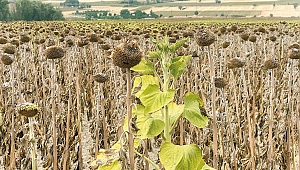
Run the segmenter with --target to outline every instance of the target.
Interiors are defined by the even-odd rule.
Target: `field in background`
[[[80,0],[81,3],[85,2],[91,4],[92,8],[88,9],[66,8],[61,8],[65,17],[67,18],[76,19],[74,15],[71,14],[76,12],[74,11],[97,10],[111,10],[111,14],[120,14],[121,9],[128,9],[133,12],[138,9],[144,11],[148,14],[151,10],[159,15],[162,14],[166,18],[171,16],[178,17],[200,18],[198,17],[271,17],[269,16],[278,17],[300,17],[300,7],[294,8],[294,3],[299,3],[298,0],[274,0],[256,0],[252,1],[246,0],[222,0],[220,4],[216,4],[214,0],[202,0],[200,3],[196,0],[180,1],[168,2],[152,4],[147,5],[145,0],[138,0],[138,2],[145,3],[139,6],[129,7],[123,7],[127,4],[121,4],[119,0]],[[51,3],[58,7],[61,0],[56,1],[50,0],[52,1],[42,1],[46,3]],[[180,11],[179,6],[185,7],[185,9]],[[194,15],[195,10],[199,12],[198,16]],[[272,5],[275,3],[275,6]]]

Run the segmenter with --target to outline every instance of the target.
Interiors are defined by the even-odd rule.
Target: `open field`
[[[31,152],[35,147],[38,170],[59,169],[68,170],[91,169],[91,163],[100,152],[115,156],[114,160],[126,170],[129,169],[129,154],[130,138],[126,136],[126,131],[142,141],[136,149],[134,160],[135,169],[154,169],[144,157],[149,157],[161,170],[165,165],[161,154],[167,135],[176,146],[193,144],[201,149],[203,160],[209,165],[221,170],[248,169],[262,170],[267,169],[300,169],[300,123],[299,119],[300,115],[300,43],[300,26],[297,19],[258,18],[228,19],[189,19],[130,20],[104,21],[20,22],[2,23],[0,27],[2,31],[0,37],[0,146],[0,169],[14,169],[31,170]],[[128,56],[117,60],[115,56],[120,48],[119,44],[132,42],[135,47],[120,46],[125,50],[131,49],[130,54],[137,54],[148,62],[143,68],[150,69],[145,71],[139,67],[132,71],[117,66],[130,64]],[[25,102],[35,103],[40,109],[35,117],[29,118],[20,114],[20,105]],[[173,98],[165,103],[157,102],[154,107],[162,105],[163,111],[157,113],[158,109],[147,112],[148,101],[164,101],[162,96],[173,92]],[[189,38],[182,46],[167,56],[165,61],[161,59],[166,50],[176,49],[174,42],[181,42],[184,38]],[[207,126],[199,128],[199,122],[188,120],[188,114],[207,119]],[[166,37],[167,48],[157,48],[153,40],[162,41]],[[197,102],[191,102],[186,96],[190,92],[197,96]],[[118,140],[120,147],[117,154],[110,149]],[[143,100],[147,91],[155,97],[150,100]],[[171,118],[165,120],[160,116],[170,112]],[[173,70],[168,72],[159,68],[160,64]],[[157,87],[158,92],[154,95],[148,88]],[[167,124],[171,124],[169,133],[165,133],[167,128],[160,129]],[[143,131],[155,133],[150,137],[145,137]],[[125,118],[133,107],[132,119]],[[48,52],[54,48],[62,49],[53,53]],[[105,81],[94,78],[100,74]],[[121,56],[129,54],[121,50]],[[189,58],[187,63],[183,62],[183,58]],[[99,160],[97,166],[105,164]],[[186,68],[179,70],[184,63]],[[163,91],[166,86],[171,90]],[[210,36],[201,39],[205,34]],[[174,119],[179,120],[172,125]],[[157,126],[154,121],[160,122]],[[149,122],[151,126],[145,127]]]
[[[91,0],[81,0],[80,3],[86,2],[91,4],[93,8],[87,9],[80,9],[73,8],[73,14],[76,10],[80,11],[89,10],[105,10],[109,9],[111,13],[119,14],[122,9],[128,9],[132,12],[138,9],[149,13],[151,10],[159,15],[160,14],[167,18],[170,16],[193,17],[199,18],[200,17],[207,16],[214,17],[222,15],[228,16],[261,17],[270,17],[271,14],[274,17],[300,17],[300,7],[294,8],[293,4],[298,2],[295,0],[286,1],[282,0],[277,1],[269,0],[263,0],[265,1],[257,0],[253,1],[241,0],[223,0],[221,4],[215,4],[213,0],[203,0],[199,2],[193,0],[183,1],[179,1],[159,3],[153,3],[148,5],[143,1],[137,1],[145,4],[133,7],[124,7],[124,4],[121,4],[120,1],[106,0],[97,1]],[[61,8],[65,17],[68,18],[73,18],[74,16],[69,8]],[[48,3],[52,3],[57,6],[60,3],[64,1],[42,1]],[[179,10],[178,6],[183,6],[186,8],[183,10]],[[195,11],[199,12],[198,16],[193,15]],[[275,6],[272,4],[275,3]]]

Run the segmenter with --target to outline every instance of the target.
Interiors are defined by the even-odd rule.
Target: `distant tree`
[[[270,17],[273,17],[273,14],[270,14]]]
[[[276,5],[274,1],[273,3],[273,7],[277,6]]]
[[[160,17],[151,10],[149,16],[152,18],[157,18]]]
[[[12,12],[12,19],[15,20],[36,21],[40,21],[44,20],[48,21],[53,20],[64,20],[64,18],[61,11],[57,9],[55,9],[53,5],[49,4],[45,4],[40,2],[34,1],[25,0],[21,0],[16,2],[16,10]]]
[[[130,11],[127,9],[122,9],[120,12],[120,16],[125,19],[127,19],[131,17]]]
[[[182,6],[178,6],[179,9],[182,10]]]
[[[146,18],[148,15],[144,12],[143,12],[140,10],[136,10],[134,14],[135,14],[135,18],[138,19]]]
[[[293,5],[295,10],[298,6],[298,3],[294,3]]]
[[[9,20],[9,13],[10,15],[9,11],[9,7],[8,4],[9,4],[7,0],[0,0],[0,21],[5,21]]]
[[[199,13],[200,12],[196,11],[195,10],[194,15],[198,15]]]

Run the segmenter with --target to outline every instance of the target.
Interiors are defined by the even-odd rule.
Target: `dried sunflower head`
[[[248,39],[250,40],[248,41],[254,42],[252,43],[256,42],[257,38],[255,35],[250,35]]]
[[[200,30],[195,34],[195,38],[196,42],[199,46],[208,46],[214,43],[215,41],[215,36],[213,32],[206,30],[202,29]]]
[[[14,54],[16,51],[16,47],[12,44],[9,43],[5,44],[2,48],[4,53],[10,54]]]
[[[40,108],[36,105],[32,103],[26,102],[24,103],[23,103],[17,108],[17,112],[21,115],[28,117],[33,117],[37,115],[40,111]]]
[[[222,47],[225,48],[227,48],[230,44],[230,42],[228,41],[226,41],[222,43]]]
[[[103,83],[107,81],[108,79],[107,75],[102,73],[97,73],[99,74],[96,74],[92,76],[93,80],[99,83]]]
[[[89,41],[92,42],[98,42],[98,38],[97,34],[93,33],[89,35]]]
[[[270,69],[274,69],[278,67],[280,65],[278,60],[276,58],[272,57],[269,57],[264,61],[263,68],[267,70]]]
[[[6,44],[8,41],[5,37],[0,37],[0,44]]]
[[[64,55],[64,50],[60,47],[56,46],[52,46],[50,47],[47,49],[46,49],[44,53],[47,59],[53,59],[62,58]]]
[[[214,79],[215,87],[220,88],[224,88],[227,84],[227,80],[226,82],[225,78],[221,77],[216,78]]]
[[[24,42],[28,42],[32,39],[26,34],[22,35],[20,37],[20,42],[26,43]]]
[[[227,64],[227,67],[230,69],[243,67],[244,66],[246,62],[245,61],[240,59],[241,58],[236,57],[231,59],[230,59]]]
[[[1,60],[4,65],[11,65],[12,64],[14,60],[13,57],[12,57],[9,55],[4,54],[4,55],[1,56]]]
[[[240,36],[244,41],[247,41],[249,37],[249,33],[241,33]]]
[[[122,43],[115,48],[112,53],[112,57],[114,65],[118,66],[121,68],[130,68],[138,64],[143,56],[143,54],[138,45],[136,40],[131,38],[126,41],[127,42]]]
[[[290,49],[288,55],[290,59],[300,59],[300,49],[294,48],[292,49]]]

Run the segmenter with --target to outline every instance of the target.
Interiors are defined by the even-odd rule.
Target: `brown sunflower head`
[[[246,62],[243,60],[237,57],[230,59],[227,64],[227,67],[230,69],[243,67],[244,66]]]
[[[5,44],[2,48],[3,52],[9,54],[14,54],[16,51],[16,47],[12,44],[9,43]]]
[[[28,117],[33,117],[37,115],[40,111],[40,108],[36,105],[35,104],[26,102],[27,103],[22,103],[18,108],[18,113],[21,115]]]
[[[226,82],[225,78],[221,77],[216,78],[214,79],[215,87],[220,88],[224,88],[227,84],[227,80]]]
[[[92,42],[98,42],[98,38],[97,34],[93,33],[89,35],[89,41]]]
[[[241,33],[240,36],[244,41],[247,41],[249,37],[249,33],[248,33],[244,32],[246,33]]]
[[[276,68],[280,66],[278,65],[280,65],[278,60],[276,58],[272,57],[268,57],[264,62],[263,67],[263,69],[267,70],[271,69],[275,69]]]
[[[252,43],[256,42],[257,38],[255,35],[250,35],[248,39],[250,40],[248,41],[254,42]]]
[[[300,49],[295,48],[291,48],[293,49],[290,49],[288,55],[290,59],[300,59]]]
[[[112,53],[113,64],[120,67],[121,68],[130,68],[140,63],[142,56],[143,58],[143,54],[142,52],[138,46],[137,41],[134,39],[131,38],[126,41],[127,42],[122,43],[115,48]]]
[[[61,47],[57,46],[52,46],[45,50],[45,53],[44,53],[47,59],[55,59],[62,58],[64,55],[64,51]]]
[[[102,73],[97,73],[99,74],[96,74],[92,76],[93,80],[99,83],[103,83],[107,81],[108,79],[107,75]]]
[[[13,57],[12,57],[9,55],[5,54],[1,56],[1,60],[4,65],[11,65],[12,64],[14,60]]]
[[[210,31],[202,29],[200,30],[195,34],[195,38],[196,42],[199,46],[208,46],[214,43],[216,38],[215,37],[214,33]]]
[[[228,41],[226,41],[222,43],[222,47],[225,48],[227,48],[230,44],[230,42]]]
[[[6,44],[8,41],[5,37],[0,37],[0,44]]]
[[[32,39],[28,36],[30,35],[25,34],[23,35],[21,35],[20,38],[20,42],[26,43],[24,42],[28,42]]]

